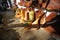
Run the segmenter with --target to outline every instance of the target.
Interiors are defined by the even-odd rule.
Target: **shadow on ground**
[[[16,31],[12,29],[8,30],[5,30],[0,28],[0,40],[18,40],[19,36],[19,35]]]

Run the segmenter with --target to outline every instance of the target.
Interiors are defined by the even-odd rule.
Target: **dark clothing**
[[[56,22],[52,24],[51,23],[52,27],[56,30],[56,33],[60,35],[60,15],[57,15],[55,19],[56,19]]]
[[[31,8],[32,7],[37,7],[39,3],[38,0],[32,0]]]
[[[0,24],[2,24],[2,20],[3,16],[4,15],[0,14]]]
[[[6,10],[7,6],[8,8],[7,0],[0,0],[0,12],[2,10]]]

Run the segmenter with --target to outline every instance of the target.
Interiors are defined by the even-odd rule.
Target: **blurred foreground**
[[[3,11],[5,12],[0,12],[1,13],[6,15],[5,18],[7,20],[3,21],[5,22],[5,25],[1,26],[0,24],[0,40],[49,40],[47,39],[53,40],[57,40],[53,38],[51,38],[50,33],[47,32],[42,29],[42,28],[38,30],[26,30],[28,31],[23,30],[23,27],[20,27],[20,25],[19,20],[18,20],[14,18],[15,12],[14,11],[10,9],[11,10]],[[5,28],[2,28],[3,27]],[[60,39],[59,38],[59,40],[60,40]]]

